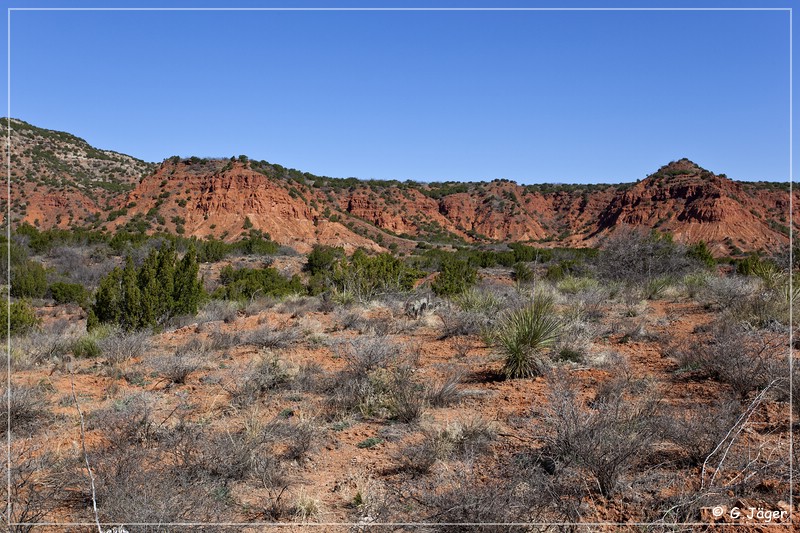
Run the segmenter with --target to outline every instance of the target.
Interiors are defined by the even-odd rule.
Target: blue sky
[[[452,12],[186,12],[13,11],[11,15],[11,115],[42,127],[70,131],[94,145],[158,162],[171,155],[221,157],[241,154],[328,176],[430,181],[508,178],[523,183],[556,182],[623,182],[642,178],[670,160],[686,157],[713,171],[744,180],[787,180],[789,176],[789,13],[784,11],[692,12],[684,11]],[[508,2],[504,6],[699,6],[698,2],[607,2],[560,3]],[[466,1],[457,3],[316,3],[327,6],[499,5]],[[120,6],[111,2],[7,2],[5,6]],[[706,6],[791,6],[792,2],[708,2]],[[236,6],[316,5],[312,3],[241,2]],[[176,3],[172,6],[224,6],[223,2]]]

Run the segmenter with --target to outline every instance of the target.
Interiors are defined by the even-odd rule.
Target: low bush
[[[475,335],[482,335],[488,331],[492,324],[493,320],[485,314],[474,311],[462,311],[458,309],[449,308],[444,308],[437,311],[436,314],[442,322],[442,333],[439,339],[446,339],[452,337]]]
[[[601,494],[610,498],[617,490],[620,476],[637,465],[644,459],[650,444],[655,439],[658,403],[654,399],[637,395],[630,382],[618,379],[602,388],[590,404],[580,400],[579,387],[576,382],[564,373],[551,374],[548,408],[545,421],[550,433],[546,438],[548,451],[565,465],[573,465],[591,474]]]
[[[421,444],[407,449],[413,455],[420,453],[427,453],[432,459],[445,461],[455,459],[464,461],[471,460],[487,451],[489,446],[496,439],[497,431],[491,422],[479,417],[475,417],[465,420],[454,421],[443,428],[427,428],[423,429],[424,438]]]
[[[291,382],[291,378],[282,361],[276,357],[267,355],[267,356],[252,364],[248,370],[234,383],[233,388],[228,391],[231,397],[231,403],[237,407],[246,407],[255,403],[267,392],[286,385]]]
[[[305,288],[299,277],[295,276],[290,279],[283,276],[274,268],[253,269],[247,268],[236,269],[229,264],[220,271],[220,282],[223,286],[213,294],[217,297],[223,297],[229,300],[252,300],[256,295],[280,297],[298,293],[306,293]]]
[[[463,371],[451,368],[441,380],[433,382],[427,389],[427,401],[433,407],[447,407],[460,401],[462,396],[459,386],[463,378]]]
[[[596,279],[585,277],[576,277],[572,275],[567,275],[560,280],[556,285],[557,289],[562,292],[568,294],[574,294],[598,287],[598,283]]]
[[[425,387],[413,380],[411,370],[406,367],[401,367],[394,372],[389,381],[386,402],[387,406],[392,418],[404,423],[414,423],[420,420],[428,405]]]
[[[293,329],[276,330],[269,326],[265,326],[247,334],[244,339],[244,343],[249,344],[264,349],[278,349],[285,348],[290,346],[299,340],[299,333]]]
[[[200,310],[198,314],[198,322],[202,323],[218,321],[222,321],[228,323],[234,322],[238,315],[239,305],[235,302],[213,299],[205,304]]]
[[[75,357],[80,358],[89,358],[98,357],[103,353],[96,339],[91,335],[87,335],[79,338],[70,343],[70,350]]]
[[[719,444],[725,440],[729,432],[735,425],[743,411],[741,403],[735,399],[722,397],[710,405],[704,405],[696,404],[681,408],[673,407],[659,419],[659,434],[663,435],[666,439],[678,445],[683,453],[683,458],[689,466],[698,466],[713,452]]]
[[[525,263],[521,262],[513,264],[512,271],[512,276],[515,281],[522,283],[533,281],[535,277],[533,270]]]
[[[471,288],[453,297],[452,300],[462,311],[487,314],[497,312],[503,307],[503,303],[499,297],[493,292],[486,290],[482,290]]]
[[[106,359],[107,363],[114,365],[120,364],[133,358],[141,357],[150,348],[151,342],[151,337],[149,332],[145,331],[128,331],[118,328],[110,328],[101,335],[97,343]]]
[[[742,400],[746,399],[751,392],[763,389],[782,372],[782,361],[785,338],[779,334],[770,334],[755,330],[745,325],[726,322],[717,322],[706,338],[690,347],[686,347],[676,353],[684,367],[703,369],[711,377],[729,385],[734,393]]]
[[[75,303],[80,305],[84,305],[87,302],[89,294],[87,290],[81,284],[60,282],[56,282],[50,285],[49,290],[52,297],[57,304]]]
[[[180,384],[185,383],[190,374],[196,370],[199,366],[196,360],[176,353],[175,355],[163,357],[156,362],[156,372],[171,385]]]
[[[431,288],[436,295],[441,296],[453,296],[463,292],[475,284],[478,278],[477,269],[467,261],[456,259],[447,259],[442,262],[441,269],[435,280],[431,283]]]
[[[674,242],[670,234],[661,234],[655,231],[649,233],[633,230],[628,231],[618,231],[607,238],[595,263],[595,271],[603,279],[636,283],[645,283],[656,278],[667,277],[680,277],[697,268],[697,262],[694,258],[688,257],[686,248]]]
[[[88,414],[86,418],[88,430],[97,429],[102,431],[105,438],[109,439],[114,448],[123,449],[132,444],[147,443],[156,437],[158,426],[153,416],[154,397],[148,393],[141,393],[129,395],[113,403],[110,407],[99,409]]]
[[[362,302],[366,302],[374,299],[383,294],[409,291],[415,283],[424,273],[412,268],[401,260],[388,253],[384,253],[373,256],[367,255],[363,250],[359,249],[350,258],[338,261],[332,271],[326,277],[328,288],[337,290],[339,294],[352,295],[353,299]]]
[[[532,498],[527,484],[517,484],[508,482],[506,478],[487,480],[474,469],[459,469],[428,483],[417,483],[407,492],[407,505],[412,503],[424,507],[428,522],[435,524],[434,528],[437,532],[450,533],[461,533],[468,527],[470,532],[481,533],[492,533],[498,530],[497,524],[503,524],[502,530],[511,533],[522,533],[531,529],[529,525],[519,525],[531,522],[537,507],[543,503]],[[545,521],[545,515],[539,515],[539,521]]]
[[[403,348],[386,337],[378,336],[362,336],[348,341],[344,341],[334,345],[335,354],[345,360],[347,364],[347,371],[355,376],[362,377],[377,369],[386,369],[389,365],[396,364],[403,354]]]
[[[646,282],[643,287],[643,295],[645,299],[654,300],[661,298],[672,284],[673,282],[671,278],[667,276],[663,276],[657,278],[651,279]]]
[[[10,293],[12,297],[21,298],[40,298],[44,296],[47,290],[47,274],[45,269],[39,262],[28,260],[20,264],[12,264],[11,287]]]
[[[11,335],[13,336],[27,333],[35,329],[41,322],[30,303],[24,300],[18,300],[11,303],[10,308],[10,319],[8,314],[9,309],[7,305],[0,305],[0,324],[10,324]],[[0,327],[0,339],[6,339],[8,331],[6,327]]]
[[[18,436],[33,432],[42,427],[41,423],[52,415],[49,411],[45,393],[41,388],[13,384],[9,390],[4,388],[0,402],[0,419],[9,420],[12,432]],[[3,423],[0,436],[6,437],[7,432],[7,425]]]
[[[38,331],[33,331],[22,337],[18,337],[15,343],[16,347],[20,349],[21,357],[25,362],[33,365],[45,363],[62,361],[64,357],[69,351],[69,338],[65,338],[64,334]],[[14,347],[12,347],[12,359],[13,357],[13,351]]]
[[[702,272],[698,273],[691,273],[684,276],[682,283],[688,297],[691,298],[697,298],[704,291],[712,277],[707,272]]]

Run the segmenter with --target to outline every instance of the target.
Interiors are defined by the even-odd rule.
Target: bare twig
[[[96,500],[96,495],[95,480],[93,472],[91,468],[85,442],[85,421],[84,416],[79,404],[75,390],[74,375],[71,367],[70,370],[71,394],[80,418],[81,438],[81,446],[87,470],[90,478],[92,505],[95,520],[99,533],[104,533],[100,523]]]
[[[706,458],[703,464],[701,474],[701,489],[705,487],[705,478],[707,465],[709,461],[728,440],[728,444],[709,482],[709,486],[713,483],[738,435],[742,432],[748,421],[759,405],[767,392],[778,380],[777,379],[770,382],[753,400],[749,406],[714,449]]]

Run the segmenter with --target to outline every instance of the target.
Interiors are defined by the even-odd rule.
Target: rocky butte
[[[230,159],[170,158],[157,165],[111,151],[93,148],[85,141],[67,133],[45,130],[12,118],[11,123],[11,211],[13,223],[27,222],[41,228],[90,228],[112,231],[174,232],[182,235],[233,240],[253,228],[266,232],[276,241],[306,253],[314,243],[373,250],[408,250],[421,242],[486,244],[530,241],[547,246],[595,246],[620,226],[653,229],[672,233],[676,240],[688,243],[704,241],[719,255],[777,248],[789,242],[789,183],[741,182],[713,173],[686,159],[672,161],[638,183],[610,185],[521,185],[510,181],[429,183],[346,179],[318,176],[242,156]],[[0,135],[7,135],[7,119],[0,120]]]

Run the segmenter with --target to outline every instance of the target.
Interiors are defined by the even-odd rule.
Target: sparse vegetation
[[[798,363],[790,377],[786,371],[790,304],[798,302],[797,261],[790,265],[788,250],[743,254],[749,244],[735,235],[723,242],[681,244],[667,234],[628,232],[604,218],[602,227],[585,216],[598,208],[593,192],[614,196],[624,185],[516,185],[506,180],[470,184],[361,181],[316,176],[241,156],[230,159],[170,158],[159,170],[154,193],[119,203],[88,220],[76,206],[59,214],[66,229],[52,228],[55,216],[27,224],[12,220],[11,242],[0,236],[10,307],[0,305],[0,324],[11,323],[11,386],[1,402],[11,422],[12,519],[24,523],[93,520],[91,467],[99,519],[120,524],[195,521],[352,523],[357,530],[381,523],[423,521],[438,531],[487,530],[529,531],[538,527],[479,523],[574,523],[575,530],[605,521],[630,520],[654,531],[683,529],[682,522],[706,522],[709,507],[747,502],[770,509],[794,505],[788,488],[789,409],[798,414]],[[267,216],[204,220],[189,211],[202,203],[187,176],[234,175],[241,171],[282,190],[281,197],[319,212],[307,257],[279,244],[260,228]],[[533,219],[547,234],[539,243],[503,243],[486,224],[445,223],[451,194],[466,194],[484,209],[522,225]],[[102,201],[108,191],[129,189],[140,177],[116,171],[102,185],[85,176],[63,184],[37,171],[25,177],[42,189],[84,187]],[[767,185],[744,186],[737,198],[776,240],[786,231],[787,216],[752,207],[750,198],[772,193]],[[44,143],[35,153],[51,171],[72,172],[82,163],[71,164],[51,143],[76,140],[20,127]],[[682,159],[644,184],[662,190],[691,178],[713,179]],[[353,197],[404,223],[404,236],[354,213],[345,200]],[[115,154],[82,148],[69,157],[130,167]],[[546,194],[561,194],[564,205],[581,213],[577,224],[559,209],[538,209]],[[647,220],[663,229],[680,223],[681,209],[673,205]],[[558,249],[556,240],[590,235],[601,248]],[[383,244],[392,254],[352,248],[361,241],[346,230]],[[436,216],[407,207],[443,198]],[[28,198],[13,199],[13,216],[38,207]],[[217,237],[189,237],[198,228]]]

